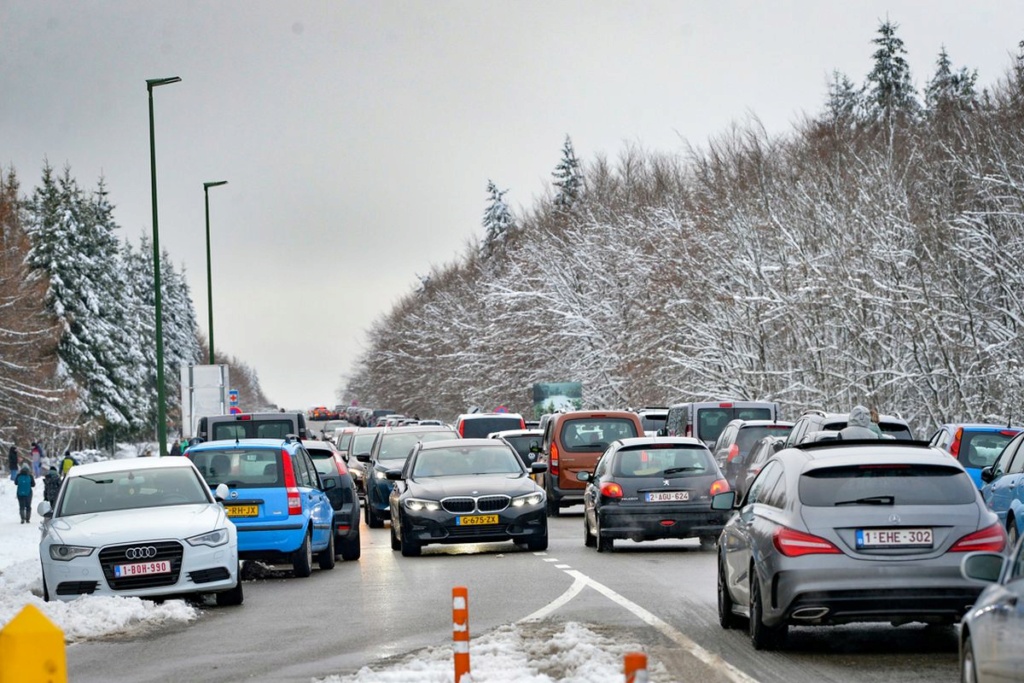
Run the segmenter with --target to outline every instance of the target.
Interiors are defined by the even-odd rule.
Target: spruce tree
[[[978,96],[976,90],[977,71],[969,71],[964,67],[957,71],[953,70],[951,61],[943,45],[936,62],[936,72],[925,88],[925,103],[928,114],[934,118],[941,118],[954,113],[973,110],[978,105]]]
[[[488,180],[487,191],[488,195],[488,204],[483,216],[484,239],[480,249],[485,256],[493,255],[505,242],[514,226],[514,219],[504,197],[508,190],[499,190],[493,181]]]
[[[577,204],[584,192],[584,179],[580,163],[576,157],[570,137],[566,135],[562,150],[562,157],[553,174],[556,191],[554,202],[555,210],[567,212],[572,210]]]
[[[892,123],[895,118],[914,115],[920,108],[912,81],[903,41],[895,34],[899,26],[887,20],[880,25],[877,36],[872,42],[878,46],[873,55],[874,65],[868,76],[866,104],[869,116],[875,120]]]

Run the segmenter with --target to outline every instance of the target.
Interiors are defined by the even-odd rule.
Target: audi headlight
[[[416,512],[424,510],[431,511],[436,511],[440,509],[440,504],[436,501],[409,498],[405,500],[406,507],[409,511]]]
[[[544,493],[540,491],[514,498],[511,503],[513,507],[532,506],[540,504],[544,499]]]
[[[59,561],[69,561],[79,557],[86,557],[92,554],[94,547],[63,545],[53,545],[48,549],[51,559]]]
[[[226,544],[230,538],[227,529],[219,529],[214,531],[191,537],[185,540],[192,546],[198,546],[202,545],[211,547],[215,547]]]

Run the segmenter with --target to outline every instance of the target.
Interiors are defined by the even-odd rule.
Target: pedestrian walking
[[[53,509],[61,484],[61,478],[56,467],[50,466],[44,478],[43,491],[44,500],[48,502]]]
[[[35,480],[28,465],[27,464],[22,466],[15,480],[17,489],[16,491],[21,519],[21,523],[29,523],[30,519],[31,511],[32,490],[35,486]]]
[[[16,446],[12,445],[9,450],[8,455],[8,460],[9,474],[11,481],[15,480],[17,475],[19,462],[18,464],[19,457]]]
[[[74,466],[78,464],[71,454],[70,450],[66,450],[60,463],[60,468],[59,466],[61,480],[65,477],[70,469]]]
[[[32,471],[35,478],[41,476],[41,470],[43,451],[41,445],[34,441],[31,444],[31,459]]]

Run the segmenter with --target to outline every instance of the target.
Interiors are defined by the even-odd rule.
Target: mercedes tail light
[[[1006,546],[1007,536],[1002,526],[997,522],[985,528],[962,537],[951,547],[949,552],[972,552],[976,551],[997,552],[1002,552]]]
[[[282,450],[282,464],[284,471],[285,486],[287,495],[287,505],[289,515],[302,514],[302,507],[300,494],[291,461],[290,455],[286,450]]]
[[[811,534],[802,532],[786,527],[779,527],[773,535],[773,544],[781,554],[787,557],[797,557],[815,554],[841,554],[840,550],[828,540]]]

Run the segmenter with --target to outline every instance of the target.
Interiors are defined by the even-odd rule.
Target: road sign
[[[228,394],[230,406],[237,406],[239,401],[239,390],[229,390]]]
[[[229,407],[229,414],[241,414],[242,412],[240,408],[236,405],[233,405]]]

